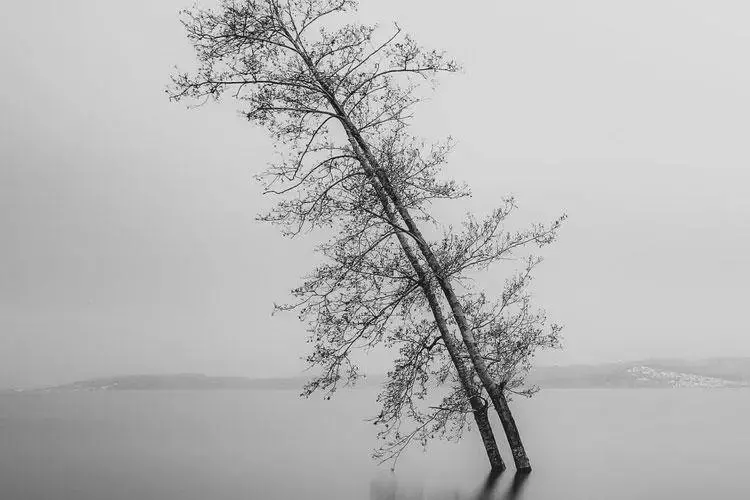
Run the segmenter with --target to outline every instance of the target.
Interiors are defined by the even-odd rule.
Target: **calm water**
[[[374,411],[374,390],[362,389],[340,394],[334,401],[301,400],[292,392],[122,392],[0,396],[0,499],[9,500],[162,500],[423,499],[750,499],[750,390],[547,390],[530,400],[518,400],[513,403],[535,470],[526,480],[507,473],[488,481],[485,460],[476,435],[470,434],[460,444],[436,443],[424,454],[417,449],[404,457],[395,476],[373,464],[368,455],[375,441],[373,427],[362,420]]]

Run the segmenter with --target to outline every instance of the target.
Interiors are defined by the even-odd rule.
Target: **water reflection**
[[[423,486],[400,486],[394,475],[381,476],[370,482],[370,500],[521,500],[524,487],[530,473],[515,473],[504,492],[499,486],[500,478],[507,478],[510,473],[501,473],[491,472],[488,476],[479,490],[467,496],[457,491],[440,493],[432,493],[425,496]]]
[[[483,486],[479,492],[475,497],[474,500],[487,500],[491,499],[494,490],[497,484],[498,480],[502,474],[502,472],[491,471],[488,475]]]
[[[511,500],[522,499],[521,494],[527,480],[530,474],[529,472],[517,472],[514,476],[510,486],[506,492],[503,498],[505,500]]]

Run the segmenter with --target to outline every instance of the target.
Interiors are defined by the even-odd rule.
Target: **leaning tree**
[[[218,99],[227,93],[241,102],[246,118],[267,128],[278,145],[278,158],[260,176],[267,192],[281,197],[276,207],[260,218],[279,225],[290,237],[308,229],[324,229],[332,238],[319,247],[326,259],[293,293],[296,299],[282,309],[298,309],[300,318],[309,322],[312,348],[307,360],[323,370],[305,389],[306,395],[318,390],[333,392],[339,384],[354,381],[359,373],[352,353],[384,343],[399,353],[380,396],[382,411],[375,420],[385,441],[378,453],[383,459],[396,458],[412,440],[424,442],[433,435],[459,435],[471,412],[482,437],[492,468],[504,468],[489,422],[487,409],[491,404],[499,415],[518,470],[531,468],[508,404],[508,393],[523,392],[523,379],[536,348],[557,346],[560,327],[548,324],[543,312],[532,307],[528,287],[537,258],[529,255],[528,248],[552,243],[563,219],[512,233],[504,224],[515,205],[512,199],[482,220],[469,217],[460,232],[447,227],[442,238],[432,241],[423,234],[424,226],[438,226],[430,211],[432,200],[461,198],[468,193],[465,187],[438,178],[450,145],[427,145],[408,134],[408,121],[421,96],[420,82],[432,82],[439,73],[456,71],[458,66],[439,52],[422,49],[397,26],[384,37],[372,26],[346,23],[343,15],[357,7],[355,0],[221,0],[218,8],[184,10],[183,22],[200,64],[195,72],[174,75],[169,92],[172,99]],[[507,259],[525,260],[521,270],[507,280],[501,297],[492,299],[472,286],[471,274]],[[440,402],[426,402],[430,381],[450,387]]]

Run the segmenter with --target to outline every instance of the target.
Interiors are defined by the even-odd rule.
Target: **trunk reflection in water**
[[[432,494],[426,497],[421,486],[400,488],[395,476],[391,475],[373,480],[370,485],[370,500],[489,500],[493,499],[502,500],[521,500],[524,487],[530,474],[525,472],[516,472],[501,495],[502,487],[498,484],[501,478],[505,479],[513,473],[507,472],[490,472],[479,490],[467,496],[459,492],[446,492],[442,494]]]

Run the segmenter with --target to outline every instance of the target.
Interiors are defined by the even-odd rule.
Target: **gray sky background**
[[[459,141],[448,174],[471,183],[475,196],[452,210],[486,212],[511,192],[521,204],[518,221],[549,220],[566,210],[570,217],[557,244],[549,248],[535,284],[539,303],[565,327],[566,350],[540,356],[541,363],[584,363],[658,356],[750,356],[747,305],[750,288],[750,27],[750,4],[740,0],[492,1],[456,2],[363,0],[360,17],[367,21],[397,21],[423,44],[446,49],[466,66],[463,74],[446,77],[431,102],[421,107],[414,127],[427,136],[453,135]],[[187,0],[144,1],[40,0],[5,2],[0,20],[0,347],[0,386],[50,384],[110,374],[178,372],[258,376],[291,375],[303,369],[304,327],[293,317],[271,317],[272,301],[281,301],[314,261],[310,240],[290,241],[252,219],[271,200],[262,200],[252,177],[270,157],[270,144],[263,133],[238,117],[232,102],[188,111],[162,93],[174,64],[189,70],[193,58],[176,13]],[[497,267],[483,281],[496,290],[511,268]],[[368,357],[366,369],[384,370],[385,355]]]

